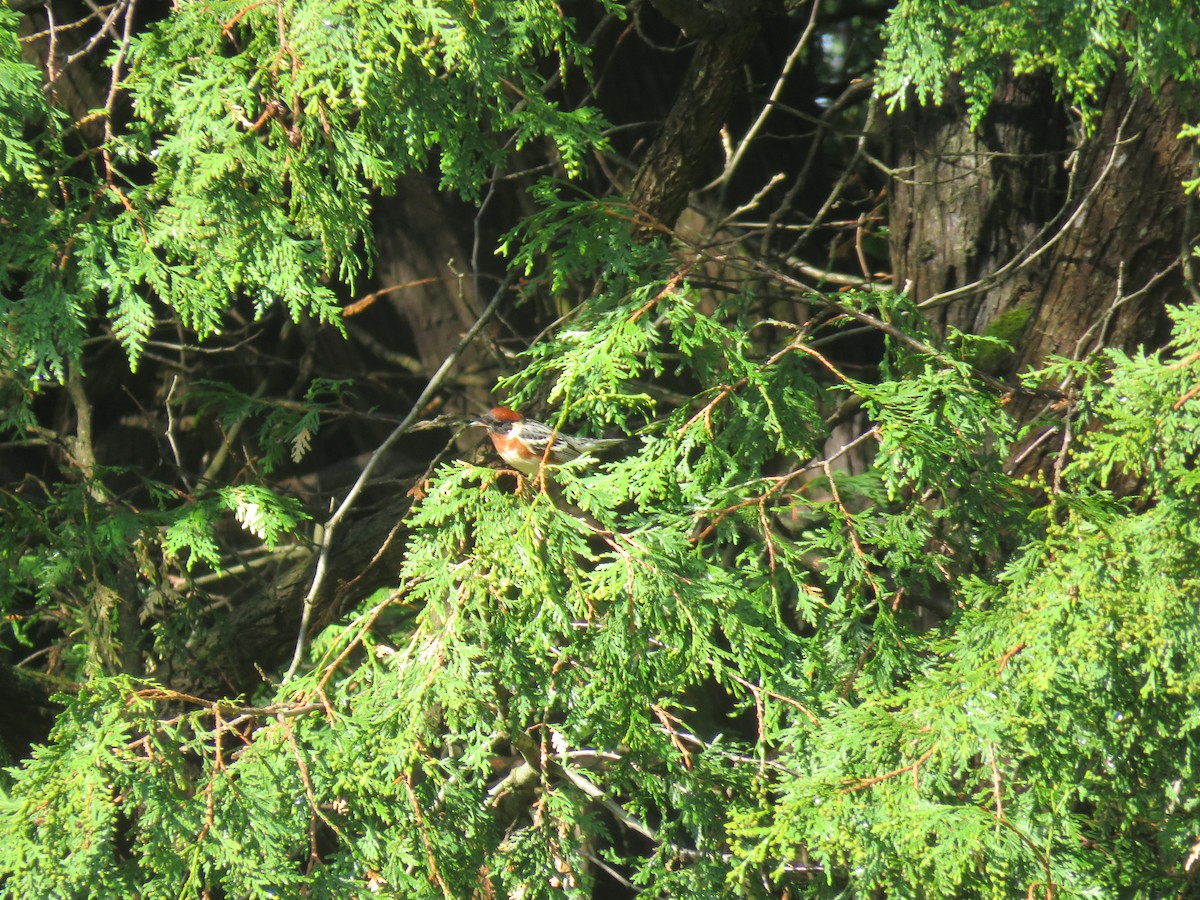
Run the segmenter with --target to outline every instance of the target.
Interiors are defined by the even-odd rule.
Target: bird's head
[[[521,422],[524,417],[515,411],[504,406],[498,406],[492,408],[477,419],[474,423],[484,427],[491,431],[505,432],[514,424]]]

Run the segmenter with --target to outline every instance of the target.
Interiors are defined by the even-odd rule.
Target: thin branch
[[[68,442],[73,463],[78,467],[81,473],[90,483],[93,477],[96,461],[93,442],[92,427],[92,406],[84,388],[83,381],[78,364],[69,364],[65,386],[75,413],[76,421],[75,434]],[[89,483],[89,490],[94,499],[104,503],[107,499],[96,484]]]
[[[694,544],[702,542],[723,520],[736,511],[751,506],[765,507],[766,502],[789,485],[797,478],[818,468],[824,469],[861,443],[880,434],[880,426],[873,426],[839,447],[836,451],[826,457],[818,457],[807,464],[782,475],[774,476],[767,476],[744,483],[737,487],[747,487],[757,481],[770,485],[767,490],[717,510],[711,510],[695,513],[693,517],[699,519],[715,512],[715,518],[701,531],[689,539]],[[814,352],[810,354],[822,359],[819,354]]]
[[[1150,277],[1142,287],[1128,294],[1124,294],[1125,260],[1119,261],[1114,298],[1105,311],[1084,333],[1076,343],[1072,359],[1078,361],[1090,352],[1103,348],[1111,324],[1121,307],[1147,293],[1150,289],[1174,270],[1181,262],[1177,257],[1165,267]],[[1060,385],[1060,389],[1065,391],[1069,383],[1069,379]],[[1094,334],[1095,340],[1091,341]]]
[[[868,102],[865,121],[855,143],[854,151],[819,210],[813,215],[810,222],[801,229],[788,254],[794,253],[811,232],[817,228],[831,209],[835,206],[848,183],[855,177],[858,163],[865,156],[868,137],[872,132],[878,111],[878,103],[873,94]],[[776,212],[769,220],[770,225],[776,224],[804,182],[798,178],[789,196]],[[761,249],[764,254],[768,248],[766,235],[764,235]]]
[[[760,692],[766,696],[792,706],[801,712],[815,725],[820,726],[820,721],[816,715],[802,703],[792,698],[754,684],[728,669],[725,673],[735,681],[753,692]]]
[[[995,805],[997,819],[1004,820],[1004,812],[1002,792],[1002,777],[996,759],[996,751],[994,745],[989,745],[988,750],[988,755],[993,777],[993,794]]]
[[[1034,453],[1039,446],[1047,441],[1060,431],[1060,426],[1053,425],[1046,428],[1037,438],[1032,441],[1015,457],[1005,467],[1006,474],[1012,475],[1029,456]]]
[[[360,313],[370,306],[378,299],[389,294],[412,288],[434,283],[438,283],[450,280],[441,276],[431,276],[385,287],[371,292],[343,307],[342,312],[342,317],[349,317]]]
[[[881,775],[856,780],[846,786],[841,790],[842,794],[855,792],[909,772],[916,773],[923,764],[931,758],[936,751],[938,746],[936,743],[912,763]]]
[[[1004,653],[1000,660],[997,671],[997,676],[1002,673],[1013,656],[1025,649],[1026,645],[1023,641],[1018,643],[1009,650]]]
[[[128,0],[125,4],[125,19],[120,43],[112,58],[110,66],[110,84],[104,107],[105,116],[103,158],[107,183],[112,187],[115,177],[109,148],[114,140],[113,117],[117,95],[121,88],[122,73],[126,56],[132,43],[136,0]]]
[[[227,460],[233,446],[239,435],[245,423],[251,416],[253,412],[246,412],[231,425],[227,433],[223,433],[223,439],[206,468],[197,481],[202,485],[207,485],[212,483]],[[250,396],[251,401],[257,401],[265,394],[267,387],[267,382],[262,380]]]
[[[773,268],[762,261],[753,261],[753,267],[783,284],[808,294],[813,302],[870,326],[879,331],[942,363],[956,362],[929,344],[914,337],[872,314],[846,306],[816,291],[799,280]],[[1018,385],[1009,384],[973,366],[972,372],[976,378],[1001,394],[1011,393],[1060,399],[1064,396],[1058,391],[1041,388],[1028,388]]]
[[[175,433],[176,427],[176,422],[173,405],[174,396],[179,380],[179,374],[174,374],[168,393],[164,400],[164,406],[167,417],[167,422],[165,430],[165,434],[172,453],[175,466],[186,489],[191,492],[195,487],[190,483],[185,472]]]
[[[52,3],[46,2],[43,7],[47,17],[49,35],[46,61],[47,77],[47,84],[52,97],[56,92],[56,84],[60,70],[57,65],[58,45],[58,37],[59,29],[55,21]]]
[[[620,823],[644,836],[656,844],[660,844],[666,847],[677,856],[689,859],[718,859],[726,862],[732,860],[732,853],[705,851],[686,847],[670,842],[662,841],[656,830],[631,815],[619,804],[611,800],[599,786],[579,773],[554,763],[550,763],[553,768],[580,791],[594,800],[616,818]],[[824,872],[823,866],[816,866],[788,864],[779,867],[784,872],[807,874]]]
[[[611,865],[595,854],[585,852],[581,855],[592,864],[604,872],[611,878],[627,890],[631,891],[635,895],[640,893],[640,889],[635,885],[615,870]]]
[[[55,34],[61,34],[81,28],[93,19],[98,17],[111,7],[97,7],[93,6],[93,12],[74,21],[61,25],[48,24],[48,27],[40,31],[18,36],[18,43],[25,44],[35,42],[43,38],[51,37]],[[33,8],[34,4],[30,4],[29,9]]]
[[[238,558],[243,560],[234,565],[228,565],[219,570],[196,576],[190,579],[191,584],[198,587],[221,583],[240,576],[254,573],[256,569],[281,563],[308,555],[311,548],[303,544],[277,544],[269,549],[265,544],[250,552],[262,552],[262,555],[247,559],[245,554],[239,553]],[[220,600],[201,610],[201,614],[206,614],[218,608],[228,605],[228,600]]]
[[[808,22],[791,53],[785,62],[769,96],[768,100],[763,104],[755,121],[747,131],[726,164],[722,173],[702,190],[709,190],[727,183],[740,164],[749,147],[763,127],[768,116],[779,99],[787,80],[814,30],[820,5],[816,0],[810,0],[811,9]]]
[[[751,199],[721,218],[713,230],[722,228],[735,220],[742,214],[758,207],[766,197],[785,176],[782,172],[776,172],[763,187],[759,189]]]
[[[320,529],[320,545],[316,567],[310,587],[304,599],[300,625],[293,657],[283,680],[285,684],[293,678],[301,663],[307,642],[307,635],[313,607],[325,580],[333,537],[338,527],[354,505],[374,470],[394,443],[410,430],[432,396],[437,392],[464,352],[496,312],[515,276],[511,271],[503,281],[487,307],[434,374],[405,417],[371,455],[351,488],[337,509]]]
[[[130,0],[121,0],[108,8],[107,15],[98,31],[93,35],[83,47],[67,56],[63,65],[70,65],[89,54],[105,36],[120,39],[113,27],[113,23],[129,4]],[[94,11],[75,25],[98,16],[104,11],[103,7],[94,7]]]
[[[883,291],[890,290],[892,286],[890,282],[879,282],[870,280],[858,275],[851,275],[832,271],[812,265],[794,256],[790,256],[785,260],[789,265],[807,277],[813,278],[820,282],[858,288],[868,291]]]

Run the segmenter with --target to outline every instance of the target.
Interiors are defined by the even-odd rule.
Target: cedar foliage
[[[1056,361],[1008,386],[972,363],[1003,346],[996,337],[931,333],[910,297],[882,290],[801,292],[813,314],[797,322],[771,315],[771,300],[801,291],[789,274],[739,245],[699,246],[665,229],[648,241],[627,201],[547,178],[535,191],[539,206],[502,244],[528,295],[586,285],[586,297],[518,357],[499,388],[514,407],[554,409],[557,428],[628,435],[624,453],[524,479],[466,459],[440,463],[417,487],[396,580],[315,634],[299,669],[242,698],[194,697],[125,673],[121,608],[133,590],[160,624],[146,657],[179,649],[199,615],[176,585],[230,563],[229,519],[268,548],[307,530],[310,512],[268,482],[272,464],[320,439],[321,413],[343,386],[318,380],[290,407],[211,383],[202,395],[230,429],[253,418],[261,427],[262,462],[229,484],[139,482],[151,503],[128,502],[77,433],[60,440],[37,423],[38,396],[76,378],[88,330],[104,318],[136,368],[165,309],[197,339],[221,330],[232,305],[337,321],[336,285],[364,271],[371,197],[407,169],[436,164],[443,186],[474,199],[511,148],[549,138],[571,175],[605,139],[600,116],[546,99],[544,60],[572,80],[587,77],[586,53],[557,7],[540,1],[447,3],[183,4],[130,43],[125,85],[134,115],[82,162],[67,157],[64,115],[46,103],[37,72],[21,62],[8,10],[0,73],[0,146],[6,219],[3,370],[10,439],[57,441],[74,479],[3,493],[7,643],[34,642],[54,610],[75,680],[49,738],[0,775],[0,894],[14,897],[589,896],[622,883],[651,897],[1184,895],[1200,849],[1197,754],[1200,380],[1200,311],[1178,308],[1167,348]],[[1067,96],[1085,106],[1123,51],[1143,77],[1180,76],[1179,49],[1195,16],[1169,4],[1139,3],[1131,22],[1100,4],[1063,2],[1035,24],[1065,26],[1036,47],[1022,12],[952,4],[898,4],[889,21],[881,93],[935,99],[954,73],[981,104],[996,70],[981,48],[1000,39],[1018,68],[1050,67]],[[1018,480],[1004,465],[1022,426],[1008,415],[1010,391],[1050,385],[1064,392],[1063,449],[1044,476]],[[825,452],[831,424],[861,408],[875,449],[868,472],[848,475]],[[862,377],[828,349],[850,324],[867,325],[883,341],[876,377]]]

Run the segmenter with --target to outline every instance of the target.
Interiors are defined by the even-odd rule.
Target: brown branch
[[[989,760],[992,771],[993,779],[993,795],[995,803],[997,819],[1004,820],[1004,812],[1002,796],[1002,778],[995,757],[995,746],[989,746]]]
[[[121,89],[126,57],[132,44],[135,13],[136,0],[127,0],[125,5],[123,29],[117,51],[111,55],[110,72],[110,85],[103,109],[105,113],[104,130],[104,145],[101,150],[104,166],[106,183],[111,186],[115,184],[116,174],[113,168],[110,151],[115,135],[113,128],[113,114],[118,94]]]
[[[385,295],[410,288],[423,286],[429,284],[449,281],[446,277],[432,276],[385,287],[367,294],[360,298],[346,305],[342,310],[343,317],[353,316],[361,312],[370,306],[377,300]]]
[[[672,723],[681,723],[677,717],[673,716],[660,706],[652,704],[651,709],[667,733],[672,744],[681,755],[686,769],[691,770],[693,766],[691,755],[681,742]]]
[[[1190,399],[1200,393],[1200,384],[1197,384],[1184,393],[1173,405],[1172,410],[1177,411]]]
[[[1023,642],[1018,643],[1001,657],[997,671],[997,676],[1003,672],[1011,658],[1024,649],[1027,645]]]
[[[317,800],[306,762],[294,734],[290,721],[285,720],[283,725],[304,789],[312,813],[309,830],[310,854],[310,864],[320,860],[317,842],[316,821],[321,821],[341,838],[343,835],[341,830],[321,809]]]
[[[401,779],[412,806],[429,865],[429,876],[432,881],[439,886],[447,900],[453,900],[453,896],[444,881],[438,869],[436,858],[429,836],[428,826],[412,785],[411,774],[405,773]]]
[[[309,589],[304,598],[298,633],[291,662],[283,680],[284,684],[293,678],[302,661],[307,642],[312,612],[327,575],[330,553],[334,534],[358,499],[376,468],[389,448],[410,430],[434,394],[441,389],[442,384],[466,349],[495,313],[515,276],[511,273],[500,285],[487,307],[432,376],[406,416],[373,452],[339,506],[322,527],[316,566]]]
[[[253,10],[258,7],[269,4],[270,0],[256,0],[241,8],[222,28],[222,37],[229,38],[233,29],[239,22],[244,17]]]
[[[700,3],[687,0],[651,0],[660,11],[698,41],[683,84],[657,138],[649,148],[633,180],[629,196],[632,205],[654,222],[673,224],[687,203],[688,195],[697,184],[713,142],[723,126],[736,90],[743,80],[742,67],[761,26],[762,1]]]
[[[760,692],[766,696],[792,706],[801,712],[815,725],[820,725],[820,721],[816,715],[802,703],[792,698],[753,684],[743,677],[731,671],[725,672],[731,679],[745,687],[753,693]]]
[[[844,787],[839,793],[845,794],[858,791],[871,786],[909,772],[916,773],[920,766],[930,759],[937,749],[937,742],[923,754],[918,759],[906,766],[877,776],[858,780]]]
[[[80,25],[94,17],[98,17],[107,10],[107,15],[100,27],[86,43],[83,47],[67,56],[64,61],[64,66],[69,66],[90,53],[105,36],[118,38],[113,25],[116,19],[125,9],[128,4],[129,0],[123,0],[108,7],[94,7],[93,12],[71,25],[63,26],[60,31]]]

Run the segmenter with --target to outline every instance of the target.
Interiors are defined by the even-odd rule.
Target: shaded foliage
[[[603,896],[615,891],[661,896],[1182,896],[1198,858],[1196,629],[1200,314],[1175,308],[1170,345],[1059,357],[1008,382],[993,361],[1021,329],[973,335],[927,323],[920,300],[885,284],[879,177],[867,168],[876,103],[849,83],[871,56],[839,29],[872,20],[800,6],[767,11],[796,38],[782,60],[847,83],[812,96],[816,114],[777,106],[785,80],[750,85],[763,113],[715,164],[690,157],[678,172],[713,166],[708,220],[657,221],[629,197],[656,181],[614,152],[595,108],[565,99],[604,83],[587,49],[630,16],[610,44],[665,28],[648,6],[604,6],[587,41],[556,5],[531,3],[185,4],[144,27],[112,45],[115,85],[101,145],[64,150],[69,123],[20,56],[8,12],[0,82],[4,220],[18,227],[0,284],[10,309],[2,362],[13,475],[0,495],[5,657],[61,677],[63,709],[48,737],[0,774],[0,894],[7,896]],[[348,286],[367,271],[371,202],[412,169],[486,207],[502,179],[522,179],[536,205],[497,242],[512,271],[490,303],[475,286],[477,328],[497,355],[502,399],[565,431],[625,436],[622,453],[522,477],[453,447],[458,420],[433,418],[457,354],[437,373],[420,371],[407,417],[368,410],[373,383],[326,370],[322,342],[377,295],[342,309]],[[1144,3],[1129,13],[1064,2],[1045,41],[1033,11],[899,4],[888,19],[878,95],[932,99],[956,76],[979,116],[1006,71],[1049,70],[1068,97],[1087,102],[1127,54],[1138,74],[1178,75],[1192,11]],[[765,123],[790,115],[816,132],[788,139],[843,171],[831,194],[772,171]],[[98,439],[118,383],[165,417],[137,434],[160,452],[145,470]],[[328,487],[304,464],[359,425],[375,451]],[[354,572],[336,570],[343,523],[375,491]],[[233,697],[189,690],[180,673],[194,664],[228,679]],[[1025,477],[1014,473],[1029,439],[1055,442],[1048,465]],[[538,335],[509,354],[505,315],[534,322]],[[534,148],[553,158],[551,178],[515,170]],[[214,643],[235,645],[258,682],[234,674]],[[94,345],[120,349],[130,368],[115,378]],[[662,3],[665,19],[689,28],[688,4]],[[430,446],[412,442],[420,421],[442,429]],[[297,642],[291,668],[278,651],[278,630]],[[384,453],[400,445],[417,460],[388,467]],[[596,169],[635,172],[597,189]],[[769,175],[740,182],[745,157]],[[288,604],[263,599],[299,582]],[[204,337],[220,362],[200,363]],[[1179,21],[1170,38],[1154,15]]]

